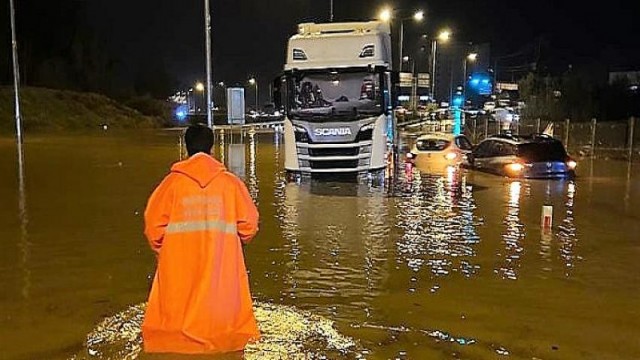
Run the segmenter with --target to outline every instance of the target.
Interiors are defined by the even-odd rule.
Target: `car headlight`
[[[445,157],[446,159],[451,161],[452,160],[456,159],[457,155],[455,152],[450,152],[445,155]]]

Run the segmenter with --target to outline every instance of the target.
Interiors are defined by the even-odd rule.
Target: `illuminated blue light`
[[[175,115],[178,121],[183,121],[186,119],[187,115],[187,107],[184,105],[180,105],[176,110]]]

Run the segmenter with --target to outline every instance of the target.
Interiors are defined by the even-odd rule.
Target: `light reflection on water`
[[[388,215],[387,198],[380,192],[363,185],[354,184],[312,183],[301,185],[293,183],[287,183],[281,176],[277,182],[275,195],[278,221],[284,238],[283,250],[288,256],[286,264],[284,294],[291,299],[301,298],[310,299],[328,299],[348,311],[361,312],[364,305],[377,295],[381,288],[389,227],[385,219]],[[334,207],[336,203],[342,202],[345,198],[349,199],[350,207]],[[329,311],[335,314],[336,308],[330,306]]]
[[[516,280],[518,277],[518,271],[521,264],[521,258],[524,254],[524,248],[522,243],[525,237],[525,226],[520,219],[520,201],[522,186],[521,181],[514,181],[507,184],[508,188],[508,192],[507,213],[504,220],[505,231],[502,236],[503,242],[503,248],[498,252],[497,256],[502,259],[501,264],[496,272],[504,279]]]
[[[566,200],[564,204],[564,218],[558,227],[557,238],[559,242],[559,248],[560,256],[564,261],[566,276],[570,275],[572,269],[575,265],[576,261],[582,258],[576,254],[576,246],[578,241],[577,234],[577,230],[574,221],[574,200],[576,193],[576,186],[574,182],[570,182],[567,186]]]
[[[414,177],[412,191],[404,194],[396,201],[398,212],[396,216],[396,226],[403,230],[402,236],[397,242],[399,261],[404,262],[413,272],[418,272],[425,266],[435,276],[445,276],[458,271],[466,277],[474,276],[481,267],[472,260],[476,255],[476,248],[480,241],[475,228],[482,223],[474,214],[476,208],[472,187],[466,184],[466,174],[447,170],[446,177],[436,175],[418,174]]]

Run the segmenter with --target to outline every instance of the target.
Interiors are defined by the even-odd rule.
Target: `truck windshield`
[[[380,74],[365,71],[359,72],[341,72],[333,70],[324,72],[299,73],[292,76],[291,91],[289,95],[289,113],[292,119],[296,119],[321,122],[326,121],[349,121],[367,117],[376,116],[383,113],[382,100],[382,93],[380,83]]]

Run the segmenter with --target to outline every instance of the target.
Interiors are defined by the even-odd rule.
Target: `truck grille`
[[[349,148],[309,148],[308,150],[310,156],[318,157],[333,156],[355,156],[359,154],[359,147],[351,147]]]
[[[310,167],[313,169],[326,169],[343,168],[341,169],[348,168],[357,168],[360,161],[356,160],[343,160],[321,161],[316,161],[310,160]]]

